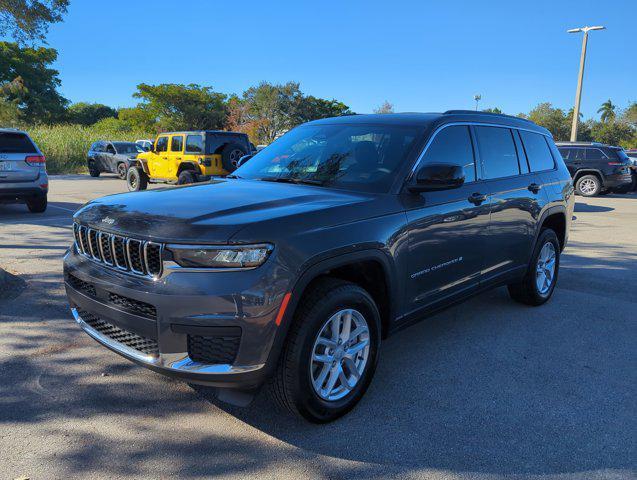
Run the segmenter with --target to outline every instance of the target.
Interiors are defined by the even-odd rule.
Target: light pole
[[[597,26],[589,27],[584,27],[567,30],[567,33],[573,33],[584,32],[582,44],[578,82],[575,100],[570,141],[575,142],[577,139],[577,133],[578,127],[580,106],[582,87],[584,69],[588,37],[588,32],[594,30],[602,30],[606,28],[603,26]]]
[[[474,99],[476,103],[476,112],[478,109],[478,104],[481,99],[481,95],[480,94],[476,94],[474,97]]]

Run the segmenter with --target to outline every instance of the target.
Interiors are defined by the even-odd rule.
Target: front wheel
[[[90,176],[94,178],[96,178],[100,176],[100,171],[95,164],[91,162],[88,166]]]
[[[560,245],[556,233],[551,229],[544,229],[540,234],[535,247],[528,270],[524,278],[521,282],[508,285],[509,294],[514,300],[528,305],[537,306],[541,305],[550,299],[554,291],[557,281],[559,271],[560,257]]]
[[[128,191],[136,191],[145,190],[147,187],[148,178],[145,173],[138,167],[134,166],[129,168],[126,176]]]
[[[355,284],[334,279],[327,279],[319,282],[304,297],[298,307],[275,375],[270,384],[270,390],[276,402],[288,410],[314,423],[324,423],[332,421],[347,413],[359,402],[371,382],[378,359],[380,343],[380,316],[374,301],[367,291]]]

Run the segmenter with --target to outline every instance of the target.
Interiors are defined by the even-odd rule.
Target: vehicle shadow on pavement
[[[343,419],[328,425],[312,425],[278,411],[264,393],[248,408],[235,408],[196,393],[189,387],[136,366],[97,345],[77,328],[68,312],[59,272],[24,276],[30,286],[16,299],[0,302],[0,346],[0,431],[11,428],[10,442],[19,452],[26,442],[40,442],[40,463],[48,466],[49,478],[117,477],[190,478],[218,475],[258,476],[260,472],[288,470],[313,478],[403,478],[419,471],[442,470],[450,476],[471,472],[486,474],[572,474],[579,478],[635,470],[636,393],[634,297],[616,297],[612,280],[618,278],[634,286],[637,282],[637,257],[617,247],[607,255],[592,259],[569,253],[563,259],[562,282],[551,302],[539,308],[524,307],[510,301],[505,288],[491,291],[400,332],[384,342],[376,377],[359,406]],[[0,466],[17,478],[22,459],[8,454]],[[588,267],[608,282],[602,291],[584,280]]]
[[[584,203],[576,202],[574,208],[574,212],[585,212],[590,213],[609,212],[615,210],[614,208],[610,207],[591,205]]]
[[[494,290],[398,333],[385,342],[375,380],[358,408],[332,425],[311,426],[281,413],[270,414],[271,404],[262,393],[248,410],[216,403],[219,407],[252,426],[298,448],[337,458],[408,467],[506,474],[555,474],[614,469],[629,471],[635,467],[636,393],[634,295],[622,303],[587,289],[580,291],[558,289],[551,303],[537,308],[519,306],[510,300],[505,288]],[[598,259],[594,267],[631,275],[633,288],[637,280],[637,255],[620,259]],[[579,264],[589,262],[567,254],[562,276],[582,275]]]

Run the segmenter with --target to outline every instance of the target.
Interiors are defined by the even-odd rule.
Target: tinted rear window
[[[188,135],[186,138],[186,149],[185,147],[186,152],[199,153],[203,153],[203,139],[201,135]]]
[[[586,160],[602,160],[606,159],[606,157],[602,151],[596,148],[587,148],[586,151]]]
[[[36,149],[26,134],[9,132],[0,132],[0,153],[36,153]]]
[[[554,161],[548,145],[544,136],[536,133],[525,131],[520,131],[521,136],[531,171],[535,172],[539,171],[550,170],[554,168]]]
[[[480,157],[483,163],[485,172],[485,178],[490,179],[519,175],[520,172],[517,155],[511,131],[506,128],[477,126],[475,129]]]

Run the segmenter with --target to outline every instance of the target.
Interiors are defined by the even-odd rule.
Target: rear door
[[[517,131],[502,126],[473,126],[484,178],[490,201],[490,216],[487,254],[485,258],[485,267],[481,279],[485,283],[497,278],[517,274],[520,268],[527,268],[535,233],[535,228],[540,209],[540,199],[544,194],[534,172],[530,172]]]
[[[101,163],[101,170],[106,172],[117,173],[116,158],[116,149],[112,143],[107,143],[103,153],[100,155]]]
[[[169,154],[169,159],[168,164],[169,172],[168,172],[171,178],[177,176],[178,169],[180,164],[183,160],[184,135],[179,134],[175,135],[172,135],[170,139]]]
[[[40,167],[29,165],[26,160],[30,156],[36,156],[41,154],[26,134],[19,132],[12,132],[0,131],[0,183],[24,182],[33,181],[38,178]]]

